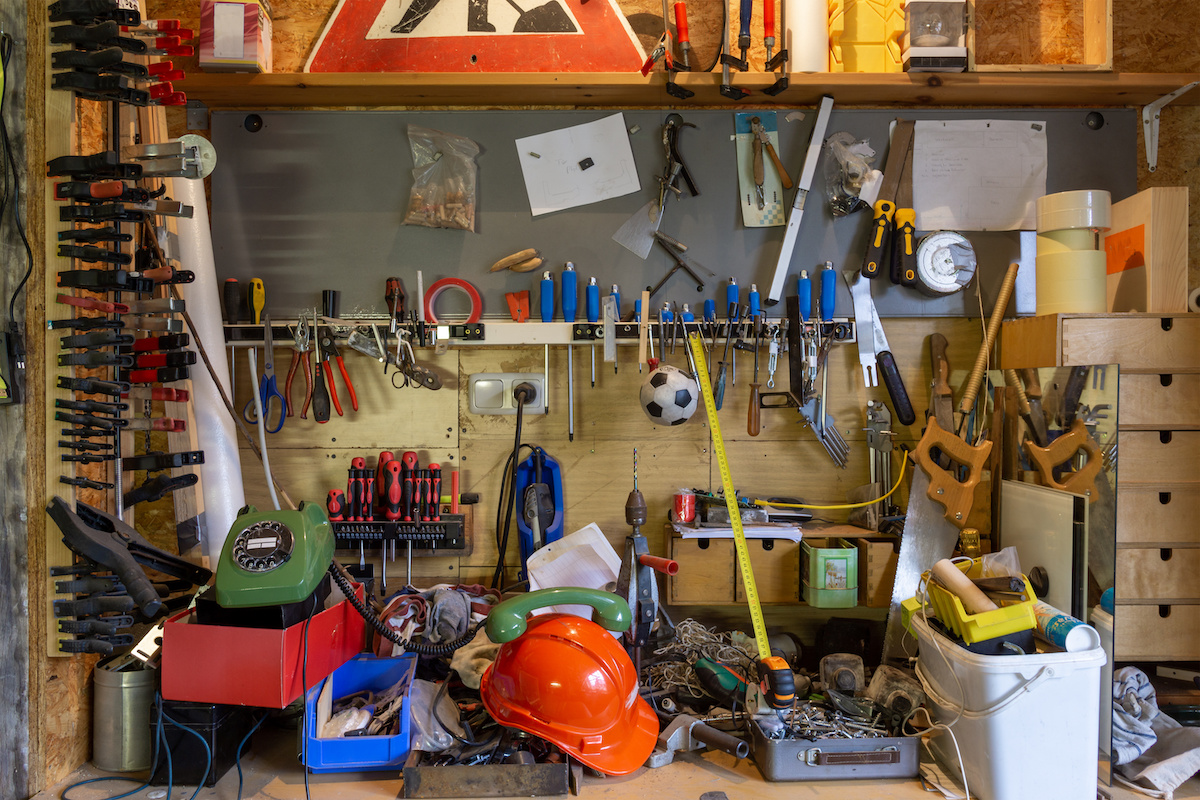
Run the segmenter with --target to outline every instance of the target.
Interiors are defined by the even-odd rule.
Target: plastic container
[[[858,551],[855,545],[842,539],[827,539],[817,538],[802,540],[802,596],[809,606],[824,608],[848,608],[858,606]]]
[[[1037,599],[1026,577],[1022,576],[1025,583],[1025,600],[990,611],[974,614],[967,614],[959,598],[931,580],[926,582],[928,601],[938,619],[965,642],[970,644],[1035,628],[1037,624],[1033,606]],[[982,578],[982,564],[980,560],[955,562],[957,566],[970,578]]]
[[[392,736],[370,736],[327,738],[317,738],[317,700],[326,682],[332,682],[331,693],[334,700],[365,690],[380,693],[404,678],[410,684],[416,664],[416,655],[407,653],[397,657],[386,658],[364,655],[349,660],[323,681],[310,689],[306,697],[306,750],[302,754],[305,765],[314,773],[396,770],[402,767],[410,749],[411,717],[406,689],[400,717],[399,733]]]
[[[1098,605],[1091,612],[1090,623],[1100,636],[1100,643],[1106,654],[1106,661],[1101,673],[1099,692],[1099,746],[1101,753],[1110,754],[1111,747],[1113,687],[1112,683],[1113,661],[1113,617]]]
[[[163,734],[171,756],[171,779],[175,785],[196,786],[204,775],[204,785],[212,787],[237,761],[237,749],[264,710],[248,707],[163,700],[163,711],[170,718],[199,734],[208,745],[208,753],[195,736],[163,720]],[[156,786],[168,785],[167,756],[161,741],[150,783]],[[149,723],[151,736],[156,735],[157,707],[152,713]],[[252,738],[243,749],[243,757],[252,749]],[[206,765],[210,766],[205,776]]]
[[[1028,800],[1033,797],[1059,800],[1095,800],[1097,776],[1098,697],[1101,670],[1107,659],[1103,649],[1007,656],[987,656],[971,653],[932,630],[919,615],[910,621],[919,643],[917,673],[927,697],[927,705],[936,721],[949,724],[964,710],[953,726],[972,796],[985,800]],[[948,734],[934,735],[930,744],[936,759],[954,775],[961,775],[954,745]]]

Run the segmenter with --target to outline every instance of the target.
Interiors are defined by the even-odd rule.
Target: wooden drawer
[[[1119,447],[1117,477],[1118,487],[1187,483],[1200,481],[1200,431],[1122,431],[1119,436]]]
[[[1200,486],[1168,486],[1122,489],[1116,496],[1116,538],[1118,545],[1200,545]],[[1118,469],[1118,474],[1124,468],[1123,464]]]
[[[1119,414],[1118,425],[1120,429],[1185,430],[1200,429],[1200,374],[1121,374],[1119,389]]]
[[[1197,600],[1200,596],[1200,548],[1177,547],[1173,548],[1121,548],[1116,551],[1115,572],[1115,593],[1122,603],[1133,603],[1149,601],[1160,601]]]
[[[761,604],[800,603],[800,543],[781,539],[770,540],[749,539],[747,543],[757,591]],[[735,550],[735,602],[744,604],[746,597],[741,572],[736,563]]]
[[[679,563],[679,573],[669,579],[669,602],[674,605],[699,604],[703,605],[730,604],[735,603],[734,578],[737,569],[733,541],[729,539],[684,539],[678,536],[670,536],[671,558]]]
[[[1200,657],[1200,605],[1133,605],[1117,604],[1114,620],[1114,661],[1194,660]]]
[[[1062,314],[1018,319],[1003,323],[1001,334],[1001,368],[1009,368],[1117,364],[1121,366],[1122,378],[1129,371],[1163,373],[1200,372],[1200,315],[1130,314],[1084,315]]]

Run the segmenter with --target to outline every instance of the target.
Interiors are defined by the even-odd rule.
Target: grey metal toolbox
[[[748,725],[754,759],[765,779],[772,781],[867,779],[917,777],[919,768],[918,737],[902,737],[810,740],[806,739],[770,739],[753,718]]]

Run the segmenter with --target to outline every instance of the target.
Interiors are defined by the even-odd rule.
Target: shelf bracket
[[[1143,133],[1149,172],[1155,172],[1157,167],[1157,159],[1160,113],[1164,106],[1196,87],[1200,82],[1192,82],[1168,94],[1145,106],[1142,111]]]

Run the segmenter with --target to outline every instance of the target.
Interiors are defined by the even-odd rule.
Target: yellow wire
[[[902,460],[899,474],[893,487],[885,494],[873,500],[854,504],[820,505],[774,502],[756,499],[753,504],[764,507],[795,508],[823,510],[846,509],[862,508],[873,505],[886,499],[894,493],[900,486],[906,471],[907,457]]]

